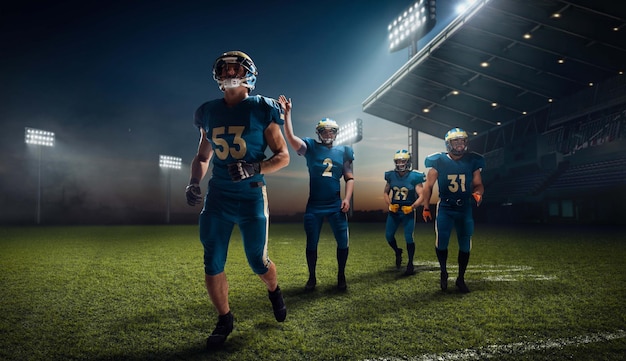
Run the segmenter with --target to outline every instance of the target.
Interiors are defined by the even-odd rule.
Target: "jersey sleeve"
[[[437,166],[438,160],[440,157],[442,153],[435,153],[428,155],[425,159],[425,167],[429,168],[433,168],[437,169]]]
[[[344,162],[348,161],[351,162],[355,160],[353,148],[348,146],[344,146]]]
[[[391,174],[392,174],[391,172],[393,171],[386,171],[384,174],[384,178],[387,183],[390,183],[391,179]]]
[[[284,113],[280,105],[277,100],[268,97],[260,96],[264,103],[268,108],[269,116],[270,120],[280,125],[284,125]]]
[[[412,185],[414,186],[424,183],[426,179],[425,173],[424,173],[414,170],[413,169],[411,174],[413,175],[411,182]]]

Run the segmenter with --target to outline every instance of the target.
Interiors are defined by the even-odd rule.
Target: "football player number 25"
[[[236,159],[242,159],[246,153],[247,147],[245,140],[242,137],[245,127],[241,126],[231,126],[229,127],[219,127],[213,128],[212,139],[213,143],[217,146],[214,150],[217,157],[221,160],[225,160],[229,154]],[[225,135],[233,136],[233,144],[229,144],[225,137]]]
[[[452,174],[447,176],[449,183],[448,188],[450,192],[455,193],[459,191],[460,188],[461,192],[465,192],[466,190],[465,183],[465,174],[461,174],[455,175]]]

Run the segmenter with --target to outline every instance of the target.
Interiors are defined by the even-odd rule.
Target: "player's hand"
[[[422,212],[422,215],[425,222],[432,220],[432,216],[429,207],[425,206]]]
[[[192,183],[194,184],[189,184],[186,188],[185,192],[186,194],[187,202],[190,206],[194,206],[199,204],[202,203],[202,194],[200,186],[196,183]]]
[[[343,199],[342,202],[341,207],[341,211],[344,213],[348,212],[350,208],[350,201]]]
[[[390,204],[389,207],[389,211],[393,213],[397,213],[399,209],[399,204]]]
[[[236,182],[249,178],[255,175],[260,173],[260,163],[258,162],[252,163],[248,163],[244,161],[239,161],[235,163],[228,164],[228,168],[229,174],[232,180]]]
[[[476,202],[477,208],[482,202],[482,195],[476,192],[475,191],[472,195]]]
[[[413,210],[414,210],[412,206],[402,206],[401,209],[404,214],[407,215],[413,212]]]
[[[280,104],[283,109],[285,113],[290,112],[292,108],[292,102],[290,98],[288,100],[284,95],[280,95],[278,99],[279,104]]]

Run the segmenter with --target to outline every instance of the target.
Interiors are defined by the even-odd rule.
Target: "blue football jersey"
[[[469,202],[471,196],[473,175],[474,171],[481,170],[485,167],[485,161],[483,156],[473,152],[466,153],[458,160],[451,159],[446,152],[433,153],[425,158],[425,167],[437,169],[438,175],[438,179],[439,195],[441,199],[448,199],[454,201],[461,200],[464,205]]]
[[[204,129],[214,151],[214,156],[212,157],[213,171],[210,183],[213,186],[225,186],[232,187],[236,184],[240,187],[248,186],[250,182],[264,182],[262,174],[257,174],[239,183],[234,183],[229,175],[227,165],[242,159],[249,163],[262,161],[265,157],[265,152],[268,145],[263,134],[272,121],[280,125],[284,124],[284,117],[280,106],[276,100],[258,95],[249,97],[232,107],[228,107],[223,99],[216,99],[202,104],[196,111],[194,117],[194,123],[196,127]]]
[[[416,170],[410,171],[401,176],[399,172],[393,170],[385,172],[384,177],[387,183],[389,183],[391,191],[391,200],[392,204],[398,204],[401,206],[411,205],[417,200],[418,196],[417,192],[415,190],[416,185],[423,183],[425,180],[425,174]]]
[[[346,145],[334,146],[330,148],[322,144],[311,138],[302,138],[308,148],[304,155],[306,159],[310,178],[310,191],[307,209],[311,210],[313,208],[320,210],[339,210],[341,206],[341,179],[343,175],[343,170],[344,162],[354,160],[354,153],[352,148]]]

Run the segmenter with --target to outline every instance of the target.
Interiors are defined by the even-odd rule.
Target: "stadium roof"
[[[409,60],[405,65],[363,102],[363,111],[395,123],[441,138],[449,128],[458,126],[479,135],[543,109],[553,103],[612,78],[618,77],[626,71],[626,6],[615,0],[477,0],[468,11],[457,17]]]

